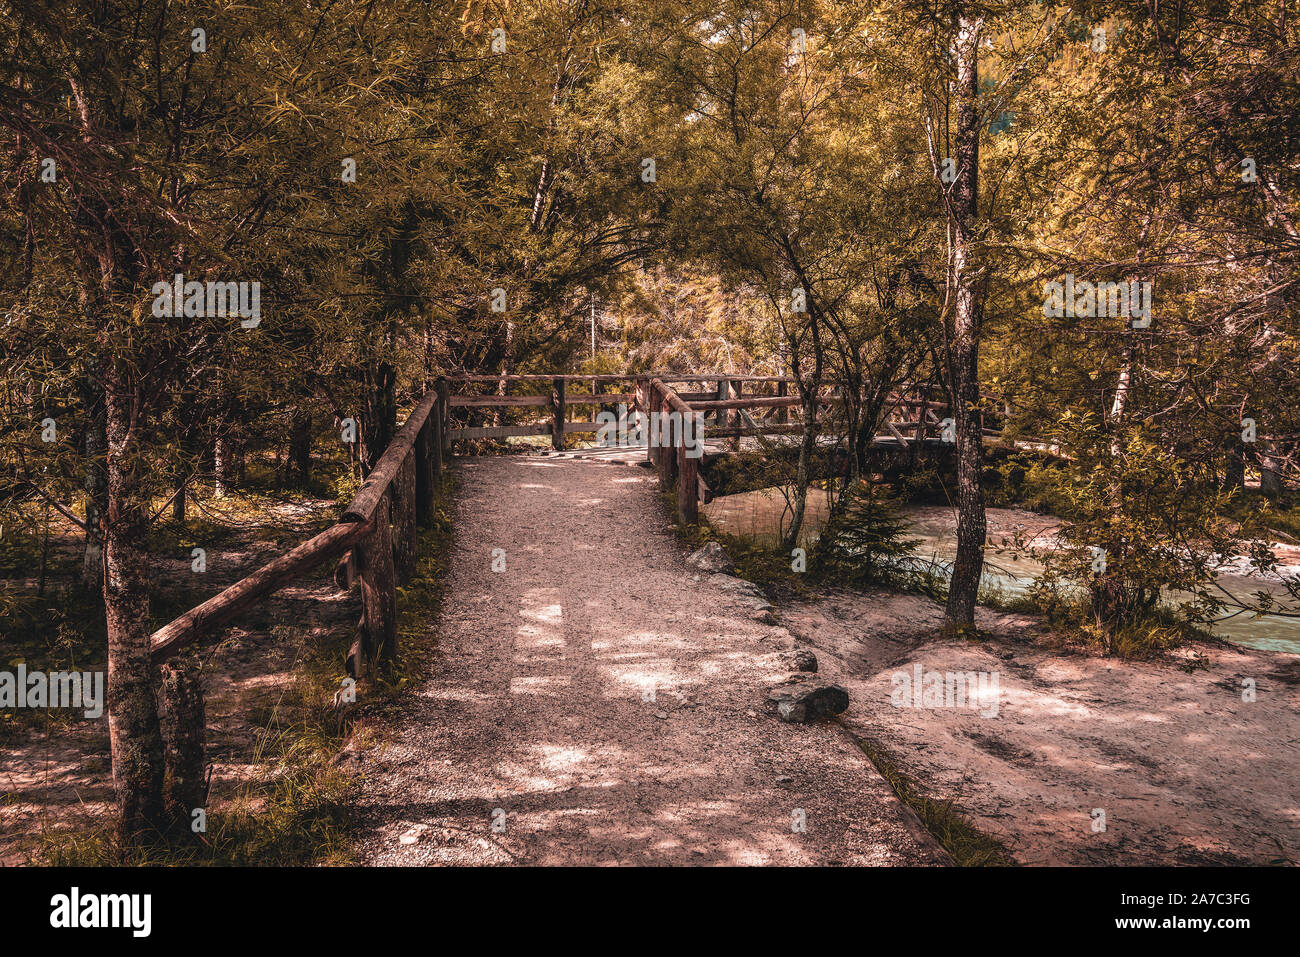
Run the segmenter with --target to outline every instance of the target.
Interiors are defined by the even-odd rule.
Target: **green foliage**
[[[1088,594],[1092,621],[1099,633],[1114,637],[1154,620],[1163,595],[1175,588],[1189,596],[1181,611],[1188,622],[1207,622],[1223,610],[1224,601],[1215,585],[1215,570],[1225,557],[1239,553],[1251,529],[1221,517],[1232,495],[1197,482],[1191,463],[1140,425],[1117,434],[1094,416],[1066,417],[1058,437],[1070,454],[1069,481],[1058,490],[1065,499],[1064,513],[1073,517],[1059,530],[1059,546],[1041,552],[1045,570],[1039,589],[1047,591],[1080,585]]]
[[[898,515],[898,501],[886,488],[864,479],[848,489],[835,505],[811,555],[810,569],[823,579],[855,585],[877,584],[898,581],[910,563],[910,556],[919,541],[906,538],[909,524]]]

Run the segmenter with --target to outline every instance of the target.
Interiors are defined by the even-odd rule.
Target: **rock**
[[[414,845],[420,842],[425,834],[429,829],[429,825],[423,824],[417,824],[401,835],[398,842],[403,845]]]
[[[711,541],[689,556],[687,560],[688,564],[704,572],[711,573],[732,573],[735,569],[734,563],[719,543]]]
[[[789,671],[797,672],[816,673],[818,669],[818,662],[816,657],[812,652],[800,649],[792,651],[780,652],[779,657],[782,665]]]
[[[661,720],[665,720],[668,718],[668,714],[663,711],[659,711],[655,713],[655,717]]]
[[[765,703],[766,711],[789,723],[810,723],[845,711],[849,703],[848,692],[840,686],[818,681],[809,677],[800,677],[771,689]]]
[[[350,770],[356,770],[366,760],[365,756],[355,745],[354,741],[349,741],[346,746],[333,756],[330,762],[334,767],[340,767]]]
[[[746,600],[752,607],[761,608],[769,608],[773,607],[761,589],[752,582],[726,573],[713,573],[709,580],[715,586],[732,593]]]
[[[776,783],[791,783],[794,779],[788,775],[779,775],[776,779]]]

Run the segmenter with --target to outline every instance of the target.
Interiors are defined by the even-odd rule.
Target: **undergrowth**
[[[275,627],[269,640],[292,642],[296,651],[292,678],[273,705],[248,715],[258,727],[251,754],[239,757],[258,769],[229,796],[216,796],[207,812],[205,832],[180,836],[157,834],[127,853],[117,846],[108,822],[99,819],[78,830],[44,831],[38,837],[34,862],[57,866],[136,865],[345,865],[354,862],[351,808],[357,782],[335,759],[349,738],[361,746],[374,737],[408,693],[429,671],[436,646],[435,623],[441,604],[453,531],[449,512],[455,494],[455,479],[447,476],[437,498],[433,526],[420,530],[417,568],[410,581],[397,589],[399,659],[379,674],[358,683],[356,707],[341,710],[336,703],[353,630],[337,628],[323,640],[292,624]]]

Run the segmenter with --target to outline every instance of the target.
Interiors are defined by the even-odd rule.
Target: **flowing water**
[[[1054,519],[1016,509],[989,509],[989,540],[993,547],[988,550],[982,584],[1011,598],[1023,595],[1042,570],[1041,564],[1030,557],[996,547],[1004,536],[1020,533],[1043,545]],[[785,498],[780,489],[773,488],[719,497],[701,508],[701,512],[720,532],[777,543],[784,523],[788,523]],[[1254,616],[1244,612],[1213,624],[1213,632],[1245,646],[1300,654],[1300,619],[1276,615]],[[908,536],[918,541],[916,555],[942,563],[950,563],[955,553],[955,520],[951,509],[928,506],[902,508],[902,515],[912,524]],[[1260,579],[1239,563],[1225,568],[1218,577],[1219,584],[1231,595],[1249,601],[1263,589],[1285,600],[1287,592],[1279,582]],[[808,548],[815,540],[829,512],[826,493],[810,489],[800,544]],[[1283,574],[1300,575],[1300,554],[1284,559]]]

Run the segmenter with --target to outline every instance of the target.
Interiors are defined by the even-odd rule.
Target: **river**
[[[1028,537],[1041,546],[1050,540],[1050,530],[1059,520],[1018,509],[988,509],[989,541],[983,583],[1012,597],[1023,594],[1043,568],[1034,558],[999,548],[1001,542],[1017,534]],[[725,533],[777,542],[785,503],[779,489],[771,488],[716,498],[700,510],[714,528]],[[1300,618],[1242,613],[1212,624],[1214,633],[1244,646],[1300,654]],[[916,555],[949,563],[955,553],[955,521],[953,509],[933,506],[907,506],[900,513],[912,524],[908,536],[918,541]],[[1249,601],[1257,591],[1266,590],[1282,599],[1287,594],[1280,582],[1265,580],[1236,563],[1221,570],[1217,581],[1230,594]],[[810,492],[801,543],[806,547],[815,540],[828,512],[825,493]],[[1300,576],[1300,549],[1283,549],[1281,573]]]

